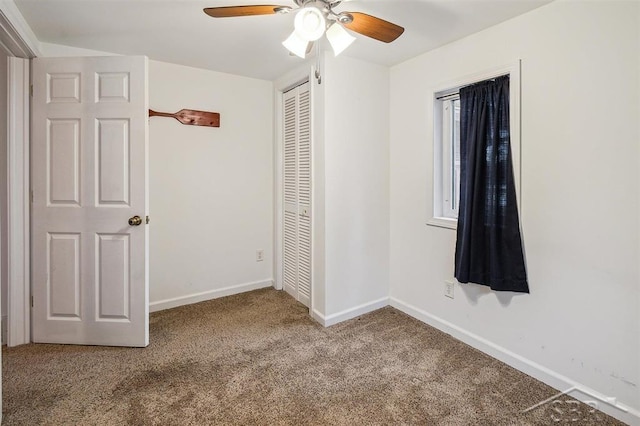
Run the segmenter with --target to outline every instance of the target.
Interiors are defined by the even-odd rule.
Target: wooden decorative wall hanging
[[[220,127],[220,114],[215,112],[210,112],[187,109],[183,109],[175,113],[158,112],[150,109],[149,112],[149,117],[157,116],[174,118],[183,124],[187,125],[191,125],[215,127]]]

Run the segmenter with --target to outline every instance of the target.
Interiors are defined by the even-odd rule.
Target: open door
[[[143,347],[148,345],[148,232],[147,228],[148,202],[147,59],[143,57],[97,57],[93,58],[39,58],[33,60],[32,143],[31,171],[32,177],[32,342]]]

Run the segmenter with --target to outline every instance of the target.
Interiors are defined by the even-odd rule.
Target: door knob
[[[128,222],[130,226],[137,226],[141,224],[142,222],[142,220],[140,216],[136,215],[128,219]]]

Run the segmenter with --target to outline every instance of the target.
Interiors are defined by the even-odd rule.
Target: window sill
[[[448,218],[442,217],[433,217],[427,221],[427,225],[451,229],[457,229],[457,219]]]

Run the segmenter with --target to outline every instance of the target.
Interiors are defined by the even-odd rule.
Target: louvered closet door
[[[284,130],[284,217],[283,254],[284,287],[286,291],[306,306],[310,306],[311,280],[311,147],[310,102],[309,84],[305,83],[284,94],[283,104]]]

